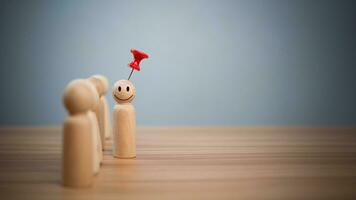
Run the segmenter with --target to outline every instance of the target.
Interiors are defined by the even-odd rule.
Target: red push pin
[[[129,80],[134,70],[140,71],[140,62],[144,59],[148,58],[149,57],[148,54],[145,53],[141,51],[134,49],[132,49],[130,50],[133,55],[134,59],[127,65],[132,68],[131,72],[128,78],[128,80]]]

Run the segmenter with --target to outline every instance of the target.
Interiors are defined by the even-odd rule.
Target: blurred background
[[[275,1],[271,0],[235,1],[218,0],[212,1],[107,1],[78,0],[64,1],[8,1],[0,0],[0,88],[2,92],[0,102],[0,126],[56,126],[62,123],[67,114],[62,104],[61,96],[67,83],[73,79],[84,78],[94,74],[101,74],[107,76],[112,86],[118,79],[126,79],[131,71],[126,65],[132,60],[130,48],[136,48],[149,53],[150,59],[142,61],[141,72],[134,72],[132,79],[138,93],[134,102],[136,108],[138,124],[142,126],[191,125],[291,125],[314,126],[347,126],[356,125],[356,3],[352,1]],[[114,105],[110,90],[107,96],[111,109]]]

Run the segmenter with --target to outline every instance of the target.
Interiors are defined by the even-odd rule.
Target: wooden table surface
[[[100,172],[95,178],[93,186],[87,189],[72,189],[62,187],[60,183],[61,161],[61,128],[0,128],[0,199],[145,199],[356,199],[356,128],[348,128],[250,127],[168,127],[166,128],[139,128],[137,134],[137,159],[127,160],[114,159],[111,155],[111,141],[106,142],[109,149],[105,151],[104,161]]]

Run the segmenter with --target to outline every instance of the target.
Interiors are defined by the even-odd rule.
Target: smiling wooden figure
[[[131,103],[135,97],[136,94],[134,85],[129,81],[134,70],[140,71],[140,62],[144,59],[149,57],[146,53],[133,49],[131,49],[134,59],[127,65],[132,69],[130,74],[127,80],[120,80],[115,83],[113,88],[112,93],[114,99],[117,103],[114,108],[113,115],[113,153],[114,157],[121,158],[136,158],[136,143],[135,139],[136,135],[136,122],[135,111],[134,107]]]
[[[113,115],[113,141],[114,139],[113,153],[114,157],[121,158],[136,158],[136,144],[135,140],[136,130],[136,126],[135,111],[134,107],[131,103],[135,96],[135,88],[132,83],[128,80],[120,80],[114,84],[113,91],[113,96],[114,100],[118,103],[114,108]]]

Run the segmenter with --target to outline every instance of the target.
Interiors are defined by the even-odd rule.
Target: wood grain
[[[137,128],[137,158],[133,160],[127,159],[113,159],[111,149],[105,151],[103,164],[99,173],[95,178],[93,187],[88,189],[71,189],[62,187],[60,183],[61,172],[61,130],[57,128],[0,128],[0,199],[140,199],[356,199],[356,128],[313,128],[291,127],[159,127],[155,128]],[[107,141],[107,146],[111,147],[113,141]]]

